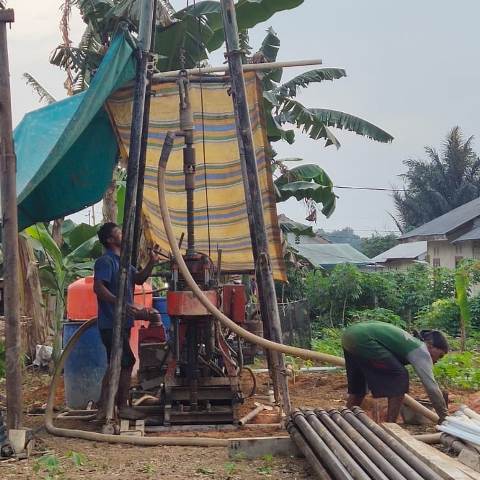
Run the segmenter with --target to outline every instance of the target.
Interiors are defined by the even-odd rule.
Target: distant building
[[[426,263],[427,251],[427,241],[419,241],[417,242],[405,243],[397,245],[371,259],[371,262],[388,270],[404,270],[416,263]]]
[[[331,242],[319,234],[314,232],[312,227],[294,221],[283,214],[279,214],[278,219],[279,225],[286,240],[292,246],[300,244],[328,244]]]
[[[427,253],[426,260],[434,267],[441,267],[454,268],[463,258],[480,259],[480,198],[477,198],[440,216],[413,230],[402,235],[399,240],[403,244],[412,242],[427,241]]]
[[[349,244],[309,244],[301,243],[293,246],[299,255],[307,259],[312,266],[327,269],[335,267],[336,265],[346,263],[355,265],[362,269],[370,269],[372,262],[367,256],[357,250]]]

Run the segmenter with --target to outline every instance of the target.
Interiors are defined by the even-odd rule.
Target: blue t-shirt
[[[94,278],[103,282],[109,291],[116,296],[118,295],[118,282],[120,266],[120,257],[112,251],[107,250],[104,255],[96,260],[94,267]],[[115,304],[106,302],[101,300],[97,296],[98,308],[98,329],[113,329],[114,319]],[[127,291],[127,303],[132,304],[134,291],[134,277],[137,270],[132,266],[130,266]],[[133,318],[127,316],[125,327],[129,328],[133,326]]]

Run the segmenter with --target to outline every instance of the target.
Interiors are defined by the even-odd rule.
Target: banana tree
[[[25,231],[40,263],[39,271],[41,284],[44,291],[55,297],[54,322],[54,361],[58,359],[61,347],[61,328],[65,310],[66,300],[66,291],[69,284],[76,279],[90,275],[93,270],[94,259],[100,256],[102,251],[96,235],[97,228],[84,224],[76,225],[70,220],[66,220],[61,227],[64,240],[62,247],[58,246],[48,228],[42,223],[29,227]]]
[[[263,78],[264,96],[264,105],[268,118],[268,133],[270,141],[285,140],[289,143],[293,143],[296,138],[292,129],[284,130],[283,126],[298,127],[311,138],[315,140],[322,138],[326,140],[325,146],[334,145],[339,148],[341,144],[329,128],[351,131],[375,141],[386,143],[390,142],[394,139],[389,133],[369,122],[359,117],[335,110],[305,107],[299,101],[294,99],[302,88],[307,88],[310,84],[336,80],[346,76],[346,70],[339,68],[320,68],[307,71],[281,84],[282,71],[278,69],[266,73]],[[276,60],[280,45],[280,39],[272,28],[269,28],[256,57],[265,62],[272,62]]]
[[[161,71],[183,68],[193,68],[201,61],[207,59],[210,53],[220,48],[224,41],[221,7],[219,2],[210,0],[200,1],[178,11],[174,10],[168,0],[158,0],[157,5],[157,22],[155,34],[155,52],[157,56],[157,69]],[[141,1],[137,0],[71,0],[71,4],[79,8],[87,28],[78,47],[72,47],[64,43],[56,49],[50,60],[54,64],[65,69],[69,68],[75,73],[74,84],[88,81],[88,77],[97,67],[112,37],[122,23],[134,32],[138,31]],[[304,0],[239,0],[236,4],[237,20],[240,29],[248,29],[271,18],[275,13],[294,8],[302,4]]]
[[[292,197],[305,202],[308,213],[307,220],[312,221],[316,221],[316,211],[317,204],[322,204],[322,214],[328,218],[334,211],[336,204],[336,196],[333,190],[333,183],[325,171],[317,165],[313,164],[307,164],[292,168],[282,167],[281,173],[274,181],[277,203],[285,201]],[[286,159],[281,162],[293,161],[291,159]]]

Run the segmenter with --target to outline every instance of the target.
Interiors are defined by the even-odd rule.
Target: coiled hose
[[[50,387],[45,415],[45,425],[47,432],[57,436],[73,438],[77,438],[99,442],[118,443],[122,443],[143,446],[190,446],[213,447],[223,447],[228,446],[229,442],[225,439],[219,439],[200,437],[137,437],[125,435],[115,435],[72,429],[55,427],[53,423],[53,410],[55,399],[55,394],[63,367],[66,359],[82,334],[88,329],[95,325],[97,319],[95,318],[84,323],[74,334],[70,339],[60,357],[54,372]]]

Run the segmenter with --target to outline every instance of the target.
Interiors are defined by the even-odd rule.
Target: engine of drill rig
[[[148,416],[160,425],[180,424],[231,423],[235,420],[235,406],[243,401],[240,385],[240,374],[242,367],[241,342],[223,329],[219,323],[207,310],[188,287],[174,260],[170,264],[169,290],[167,294],[167,310],[172,322],[167,332],[162,325],[153,325],[139,332],[139,354],[140,366],[138,374],[139,387],[135,394],[138,398],[147,394],[158,399],[158,403],[148,406]],[[176,135],[184,139],[183,160],[187,201],[187,246],[184,259],[193,278],[211,302],[236,323],[243,324],[245,320],[245,306],[246,302],[245,287],[240,284],[219,284],[221,264],[215,265],[207,254],[195,251],[194,199],[196,164],[193,143],[194,124],[188,96],[188,78],[181,73],[178,80],[180,103],[180,130]]]

